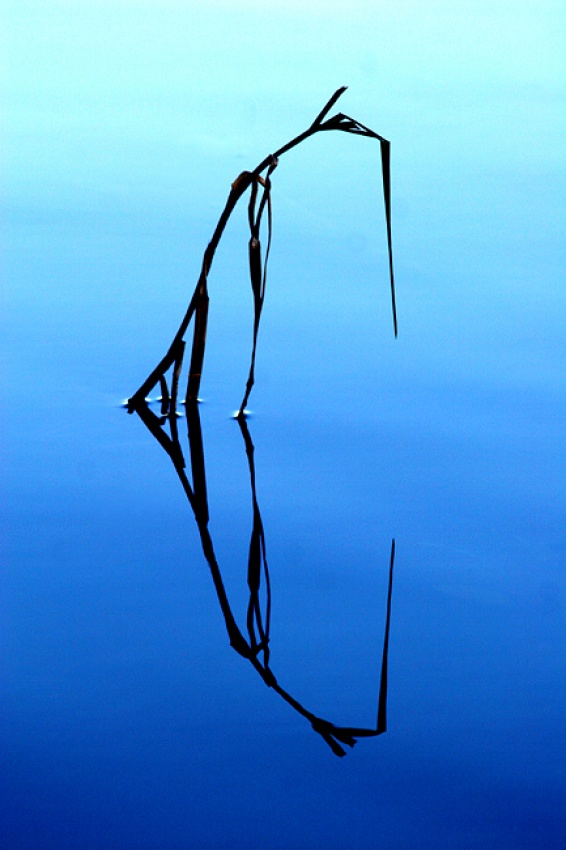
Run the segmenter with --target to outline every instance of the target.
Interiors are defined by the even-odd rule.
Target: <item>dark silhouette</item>
[[[194,314],[194,329],[186,398],[188,402],[197,401],[204,360],[209,299],[208,292],[208,277],[215,253],[227,223],[240,198],[249,189],[248,217],[250,230],[249,250],[249,267],[254,303],[253,341],[249,373],[238,416],[243,417],[250,393],[254,384],[257,340],[265,293],[267,266],[272,236],[271,177],[281,156],[311,136],[321,131],[338,130],[380,141],[383,190],[386,221],[390,281],[394,330],[397,337],[397,326],[391,228],[390,155],[390,142],[364,125],[342,113],[326,118],[328,113],[346,89],[342,87],[337,90],[307,129],[264,159],[254,170],[242,172],[233,183],[223,211],[204,254],[200,275],[186,313],[166,354],[128,402],[129,413],[135,411],[172,365],[175,377],[171,391],[172,407],[176,408],[177,390],[184,350],[184,336]],[[266,208],[268,224],[267,245],[263,259],[260,239],[261,222]]]
[[[245,410],[254,381],[257,340],[265,293],[266,273],[272,234],[271,177],[282,155],[320,131],[337,130],[379,140],[380,146],[394,332],[397,337],[397,324],[391,236],[390,169],[390,142],[342,112],[326,117],[346,87],[337,90],[307,129],[261,161],[254,171],[243,171],[233,183],[223,211],[204,254],[200,275],[185,315],[166,354],[127,403],[128,413],[136,412],[171,459],[196,519],[204,555],[209,566],[231,645],[238,653],[249,661],[265,683],[311,723],[337,756],[345,755],[344,745],[353,746],[358,738],[376,736],[386,731],[387,665],[395,541],[391,548],[386,616],[376,727],[371,729],[337,726],[309,711],[280,686],[269,664],[269,646],[271,595],[264,530],[256,494],[254,448],[245,418]],[[249,550],[247,576],[249,592],[245,636],[238,626],[230,607],[208,527],[209,515],[203,445],[198,407],[198,395],[204,359],[209,299],[207,284],[213,259],[227,223],[240,198],[250,188],[248,207],[250,237],[248,245],[250,277],[254,303],[253,340],[249,373],[243,398],[237,416],[247,455],[252,499],[253,519]],[[191,474],[189,481],[180,442],[177,410],[180,377],[185,353],[185,334],[194,315],[194,327],[185,405],[187,419]],[[161,391],[161,415],[157,416],[149,406],[146,398],[158,383]],[[261,222],[267,210],[267,243],[263,256],[260,239]],[[263,580],[265,591],[265,609],[261,606],[260,591]],[[166,376],[170,373],[170,386]]]
[[[392,541],[389,569],[389,578],[376,726],[368,728],[338,726],[308,710],[280,685],[270,666],[269,636],[270,630],[271,592],[264,531],[256,490],[254,447],[245,417],[236,417],[244,442],[248,463],[252,501],[253,518],[249,549],[247,578],[249,593],[245,635],[237,624],[228,599],[208,526],[209,515],[203,443],[198,405],[194,400],[186,402],[186,416],[190,459],[191,481],[188,475],[179,437],[178,414],[172,403],[176,394],[175,385],[182,359],[177,361],[172,378],[172,388],[170,392],[164,375],[158,376],[162,391],[161,404],[161,416],[156,415],[145,400],[136,404],[136,411],[144,423],[171,459],[196,519],[204,555],[209,567],[231,645],[237,653],[248,660],[268,687],[272,689],[294,709],[311,723],[313,729],[321,735],[336,755],[345,756],[344,744],[352,748],[358,739],[377,736],[386,731],[386,720],[388,657],[395,541]],[[265,590],[265,605],[263,611],[260,599],[260,590],[263,579]]]

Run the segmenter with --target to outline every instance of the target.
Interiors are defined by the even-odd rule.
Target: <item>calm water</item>
[[[209,335],[199,409],[202,444],[192,441],[193,456],[205,467],[209,522],[199,524],[170,457],[141,420],[121,406],[165,353],[190,298],[206,244],[235,176],[309,124],[335,86],[325,59],[301,94],[290,94],[299,67],[277,77],[253,98],[251,59],[220,80],[202,43],[211,13],[148,5],[134,21],[127,3],[69,17],[64,2],[34,23],[39,5],[10,7],[16,71],[24,47],[54,62],[42,83],[48,109],[34,92],[34,67],[11,85],[3,272],[8,309],[3,320],[3,700],[0,846],[8,850],[229,848],[559,848],[565,831],[565,539],[563,193],[552,35],[527,3],[511,35],[486,27],[504,51],[500,67],[483,41],[491,75],[489,88],[464,41],[462,67],[445,43],[467,23],[439,4],[442,38],[421,21],[422,38],[403,34],[402,20],[354,4],[353,20],[342,26],[334,5],[323,21],[315,54],[293,24],[296,8],[271,12],[279,34],[268,37],[277,57],[314,57],[346,38],[344,68],[352,87],[343,109],[394,140],[393,204],[400,334],[393,340],[377,149],[367,140],[330,133],[283,159],[273,177],[274,239],[247,435],[232,417],[243,395],[251,341],[252,301],[246,276],[246,204],[229,224],[210,278]],[[261,648],[252,663],[230,647],[226,611],[247,638],[248,555],[261,518],[270,583],[269,669],[278,683],[272,688]],[[423,61],[437,44],[437,78],[406,66],[377,109],[374,92],[386,88],[371,33],[381,25]],[[361,739],[339,759],[310,722],[315,717],[342,729],[377,731],[378,701],[385,710],[384,641],[391,590],[387,675],[387,730]],[[242,15],[225,11],[211,39],[229,63],[233,26],[245,27]],[[203,93],[189,77],[183,33],[209,71]],[[545,46],[548,65],[515,63],[510,47],[532,44]],[[179,440],[193,490],[186,415],[180,407]],[[254,443],[256,514],[254,504],[244,436]],[[259,591],[261,625],[266,626],[266,575]],[[92,55],[81,85],[75,74],[86,49]],[[473,145],[463,142],[478,120],[484,129]],[[389,569],[392,538],[397,545],[391,586]],[[219,576],[230,608],[219,605]]]

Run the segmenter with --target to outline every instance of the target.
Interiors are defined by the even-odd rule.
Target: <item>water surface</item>
[[[10,162],[3,194],[6,301],[3,397],[3,637],[4,699],[1,845],[10,848],[458,848],[559,848],[564,828],[564,300],[561,279],[564,169],[559,156],[557,9],[524,4],[510,23],[500,3],[466,14],[440,2],[434,19],[406,29],[408,3],[390,15],[356,3],[347,22],[332,5],[317,30],[315,14],[274,7],[268,37],[255,17],[225,10],[210,28],[210,9],[188,17],[176,4],[145,5],[135,18],[126,2],[70,16],[64,2],[47,15],[31,2],[10,9],[13,74],[6,148]],[[279,684],[310,712],[341,727],[376,728],[392,537],[396,542],[388,659],[387,730],[337,757],[305,717],[277,694],[231,646],[195,518],[170,459],[139,418],[120,407],[163,355],[187,306],[206,243],[234,178],[304,127],[343,81],[351,84],[343,109],[394,141],[393,203],[400,335],[392,338],[378,148],[353,137],[318,139],[283,160],[274,176],[274,238],[249,427],[271,585],[270,664]],[[252,306],[246,272],[245,208],[228,227],[210,279],[210,325],[200,407],[211,536],[234,617],[245,634],[248,598],[247,571],[253,507],[244,439],[232,414],[242,398],[251,340]],[[259,38],[240,65],[231,61],[236,25]],[[270,44],[284,64],[266,80]],[[232,69],[230,76],[213,70],[219,55]],[[345,78],[331,79],[340,54]],[[187,458],[186,417],[178,420]]]

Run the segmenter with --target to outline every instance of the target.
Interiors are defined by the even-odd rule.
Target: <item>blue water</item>
[[[457,362],[426,377],[418,361],[411,375],[407,342],[376,334],[370,286],[345,310],[326,305],[323,323],[314,305],[305,307],[297,323],[272,315],[267,301],[249,429],[255,444],[257,485],[272,585],[271,666],[280,683],[309,710],[339,725],[373,727],[376,717],[391,537],[397,542],[389,657],[388,732],[359,742],[344,759],[337,759],[305,720],[265,686],[251,666],[231,649],[191,510],[169,458],[137,418],[118,406],[162,354],[167,312],[172,333],[180,314],[159,304],[145,310],[86,303],[13,310],[7,321],[12,364],[5,387],[6,509],[4,787],[3,843],[7,847],[374,847],[559,847],[563,795],[564,598],[560,407],[551,387],[492,386],[489,377],[456,377]],[[246,370],[216,378],[227,307],[215,328],[213,313],[201,411],[212,537],[234,614],[245,632],[247,556],[253,515],[243,439],[230,414],[240,400]],[[238,313],[242,365],[250,337]],[[58,250],[73,235],[62,225]]]
[[[391,14],[355,3],[346,22],[332,3],[324,15],[274,6],[268,35],[251,12],[143,4],[136,16],[125,2],[81,12],[58,2],[49,14],[34,2],[8,6],[14,72],[8,90],[7,175],[2,192],[4,260],[2,483],[2,662],[3,698],[0,845],[7,850],[218,848],[533,848],[561,848],[565,825],[565,394],[562,123],[558,111],[557,9],[524,4],[510,27],[501,27],[500,3],[467,14],[441,2],[433,21],[405,17],[419,13],[408,2]],[[400,332],[393,339],[378,153],[369,140],[329,133],[286,155],[273,176],[274,236],[249,419],[271,589],[270,668],[281,688],[306,711],[339,727],[375,730],[382,669],[391,544],[396,542],[387,666],[387,729],[336,756],[320,734],[231,645],[197,523],[170,458],[138,417],[122,407],[169,347],[196,282],[203,252],[235,176],[309,124],[335,87],[350,82],[343,109],[392,139],[394,236]],[[209,332],[199,408],[210,520],[207,527],[235,622],[246,636],[248,554],[253,523],[252,491],[242,432],[232,415],[242,399],[251,344],[252,300],[246,275],[246,206],[230,222],[211,272]],[[187,422],[182,406],[177,428],[190,474]],[[234,39],[239,31],[250,49],[240,65]],[[339,54],[346,79],[331,80]]]

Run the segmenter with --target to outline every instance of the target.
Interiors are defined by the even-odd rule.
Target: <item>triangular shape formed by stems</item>
[[[208,314],[208,277],[215,254],[227,223],[240,198],[250,188],[248,211],[250,229],[249,254],[249,266],[254,305],[253,341],[248,379],[238,415],[242,418],[255,380],[255,364],[258,334],[265,293],[267,264],[271,242],[272,224],[271,195],[271,176],[281,156],[317,132],[337,130],[379,140],[381,148],[381,163],[387,235],[388,255],[394,331],[397,337],[397,324],[391,226],[390,142],[356,120],[342,113],[326,118],[329,112],[347,87],[340,87],[330,98],[309,128],[285,144],[274,153],[264,158],[254,170],[242,172],[233,183],[223,211],[204,254],[200,275],[185,315],[166,354],[127,403],[129,413],[137,409],[168,369],[174,365],[175,378],[169,403],[175,411],[180,370],[177,366],[182,360],[181,351],[186,331],[194,317],[193,337],[186,397],[187,402],[197,401],[204,362]],[[262,217],[266,206],[268,221],[267,246],[263,258],[260,237]],[[263,190],[256,210],[259,187]]]
[[[375,727],[349,727],[339,726],[309,710],[280,684],[270,664],[271,585],[267,560],[265,534],[256,489],[255,449],[245,418],[239,417],[238,422],[246,452],[252,501],[252,525],[248,555],[247,581],[249,594],[245,630],[240,628],[234,615],[225,586],[220,565],[217,559],[209,526],[209,516],[203,440],[198,403],[186,402],[187,429],[190,463],[188,468],[182,451],[176,412],[171,409],[167,415],[157,416],[145,400],[136,407],[137,414],[171,459],[195,518],[205,559],[208,565],[230,644],[237,653],[248,661],[267,685],[292,708],[309,722],[337,756],[342,757],[347,753],[344,747],[353,747],[359,739],[379,736],[386,731],[386,720],[388,661],[395,541],[392,541],[389,570],[386,612],[378,690],[378,709]],[[159,381],[162,387],[162,398],[173,397],[173,389],[169,392],[165,376],[161,374]],[[261,598],[262,582],[264,603]],[[170,434],[165,431],[168,423]],[[179,355],[182,362],[182,350]]]

